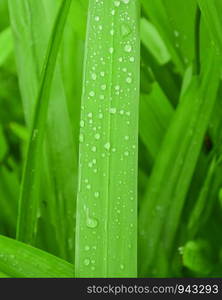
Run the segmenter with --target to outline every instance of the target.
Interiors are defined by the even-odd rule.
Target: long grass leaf
[[[38,200],[38,164],[41,159],[42,147],[46,122],[49,101],[51,88],[56,61],[59,48],[66,19],[68,14],[71,1],[67,1],[63,1],[59,10],[51,36],[43,69],[41,82],[35,108],[31,131],[28,148],[27,157],[25,165],[20,198],[19,205],[18,225],[17,232],[17,238],[22,241],[33,244],[33,242],[36,231]]]
[[[208,68],[200,79],[194,79],[179,106],[172,120],[158,156],[149,182],[149,186],[147,192],[147,199],[143,203],[139,219],[140,245],[140,271],[143,276],[146,274],[152,275],[167,276],[169,271],[172,252],[179,221],[188,189],[201,148],[204,136],[216,98],[216,94],[219,82],[219,76],[218,57],[212,54],[208,62]]]
[[[19,278],[62,278],[73,277],[73,265],[68,263],[65,261],[47,253],[38,249],[12,239],[0,236],[0,270],[4,273],[10,277]]]
[[[88,24],[85,60],[80,137],[79,187],[78,189],[76,247],[76,276],[85,277],[135,277],[137,273],[137,157],[139,84],[139,13],[137,0],[123,1],[103,1],[91,0],[89,6]]]

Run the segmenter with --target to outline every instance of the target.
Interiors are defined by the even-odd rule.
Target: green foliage
[[[222,219],[222,144],[222,86],[221,82],[222,24],[221,18],[222,4],[220,0],[34,0],[0,0],[0,244],[0,277],[134,277],[138,276],[171,277],[221,277],[222,255],[222,239],[221,235]]]

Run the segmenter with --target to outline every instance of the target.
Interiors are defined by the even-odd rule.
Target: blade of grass
[[[138,128],[139,78],[139,4],[137,0],[123,1],[102,1],[92,0],[89,5],[89,9],[83,89],[80,140],[79,184],[77,206],[76,253],[76,276],[81,277],[135,277],[137,273],[137,150]]]
[[[208,63],[208,67],[200,78],[194,79],[188,90],[184,95],[185,98],[181,102],[174,116],[156,161],[149,183],[146,200],[142,204],[141,210],[139,218],[140,274],[144,276],[148,274],[152,276],[167,276],[169,271],[174,239],[178,228],[178,224],[181,214],[188,189],[201,148],[205,132],[208,125],[210,116],[214,106],[219,80],[220,69],[219,68],[219,59],[212,50]]]
[[[6,28],[5,30],[0,33],[0,66],[2,66],[5,61],[12,52],[13,50],[13,42],[12,33],[10,28]]]
[[[73,278],[73,265],[68,263],[65,261],[47,253],[43,251],[20,242],[0,235],[0,270],[4,273],[10,277],[19,278]]]
[[[66,19],[68,14],[71,1],[69,0],[61,3],[51,36],[43,68],[39,91],[35,107],[28,147],[27,158],[25,164],[19,203],[19,209],[17,233],[17,239],[31,244],[34,242],[36,231],[38,200],[38,192],[39,170],[38,165],[41,160],[42,150],[42,145],[44,137],[44,133],[46,125],[46,121],[51,88],[56,62],[58,52]]]
[[[210,1],[202,0],[198,0],[198,3],[201,9],[205,23],[217,48],[220,52],[221,54],[222,48],[222,38],[221,34],[222,28],[222,22],[221,18],[222,10],[222,5],[220,0],[214,0]]]
[[[43,166],[39,165],[42,180],[40,189],[41,195],[41,211],[39,212],[44,221],[45,226],[43,237],[41,237],[42,231],[38,230],[38,240],[45,240],[46,235],[51,239],[51,226],[55,226],[56,239],[59,246],[59,256],[72,262],[74,259],[74,245],[75,237],[74,233],[75,225],[75,204],[77,185],[77,160],[74,141],[73,134],[68,111],[64,85],[62,81],[61,70],[57,64],[54,79],[52,85],[46,132]],[[27,124],[30,126],[31,118],[34,107],[34,103],[38,93],[41,71],[51,31],[60,1],[48,0],[49,1],[15,0],[9,2],[11,22],[15,43],[17,66],[25,116]],[[42,249],[48,249],[48,245]],[[54,253],[54,249],[49,250]]]
[[[142,17],[140,26],[141,28],[141,40],[142,42],[145,46],[152,54],[156,59],[160,65],[162,65],[168,63],[171,59],[170,55],[162,39],[154,25],[144,18],[143,19]]]
[[[152,90],[150,94],[141,94],[140,109],[140,122],[139,120],[140,128],[140,135],[147,149],[151,155],[154,159],[157,155],[160,148],[161,143],[166,132],[171,119],[173,115],[174,111],[170,103],[159,86],[157,82],[152,84]]]

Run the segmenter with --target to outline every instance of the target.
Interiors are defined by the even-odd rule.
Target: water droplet
[[[122,270],[124,269],[124,265],[122,263],[120,266],[121,271]]]
[[[96,146],[93,146],[91,150],[94,152],[98,151],[97,150]]]
[[[98,223],[98,221],[94,218],[92,218],[88,216],[86,222],[87,227],[92,228],[92,229],[97,227]]]
[[[35,140],[38,134],[38,129],[34,129],[33,133],[32,140]]]
[[[95,22],[96,20],[97,22],[100,20],[99,16],[96,16],[95,18]]]
[[[124,138],[125,140],[129,140],[129,136],[125,136]]]
[[[80,123],[80,127],[83,128],[85,123],[84,124],[84,120],[81,120]]]
[[[104,85],[101,85],[101,89],[104,90],[106,90],[106,84],[102,84]]]
[[[134,62],[135,60],[136,59],[132,56],[131,58],[130,56],[130,62]]]
[[[105,149],[109,150],[111,145],[110,144],[108,141],[104,146]]]
[[[131,45],[127,44],[127,46],[126,44],[124,48],[125,52],[129,52],[128,53],[132,51],[132,49]]]
[[[86,250],[84,251],[89,251],[90,249],[90,248],[87,244],[84,249]]]
[[[120,1],[114,1],[114,6],[119,7],[120,5]]]
[[[127,77],[126,80],[126,82],[130,84],[131,82],[132,84],[132,78],[131,77]]]
[[[127,151],[125,151],[124,154],[125,156],[129,156],[129,152]]]
[[[100,134],[98,133],[96,133],[94,137],[95,137],[96,140],[99,140],[100,138]]]
[[[105,72],[101,71],[103,72],[100,72],[100,74],[103,78],[105,76]]]
[[[84,265],[87,266],[90,264],[90,260],[87,258],[85,259],[84,260]]]
[[[99,198],[99,192],[95,192],[94,194],[95,198]]]
[[[106,99],[105,98],[105,96],[104,95],[100,95],[99,99],[100,98],[102,100]]]
[[[121,32],[122,36],[126,36],[130,34],[131,32],[131,30],[129,26],[125,24],[124,23],[121,27]]]
[[[120,86],[118,85],[116,85],[115,88],[116,91],[120,90]]]
[[[95,92],[94,91],[90,91],[89,95],[92,97],[96,96],[95,95]]]
[[[179,33],[176,29],[174,32],[175,37],[179,37]]]
[[[109,48],[109,52],[111,55],[114,51],[114,48],[112,47]]]
[[[82,143],[84,140],[84,136],[85,135],[81,134],[80,133],[79,138],[80,143]]]
[[[92,74],[91,76],[94,81],[95,79],[96,81],[97,77],[96,73],[92,73]]]
[[[109,111],[111,114],[115,114],[116,112],[116,108],[110,108]]]
[[[92,118],[92,113],[90,113],[92,112],[88,113],[88,117],[91,118]]]
[[[110,31],[110,33],[113,37],[114,33],[114,30],[112,29]]]
[[[89,190],[91,189],[91,185],[89,184],[85,187]]]

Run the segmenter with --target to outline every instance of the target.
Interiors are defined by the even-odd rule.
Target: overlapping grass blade
[[[12,53],[13,49],[13,44],[12,33],[10,28],[6,28],[5,30],[0,33],[0,66],[2,66],[2,65],[11,53]]]
[[[17,241],[0,235],[0,268],[1,272],[5,273],[8,277],[21,278],[64,278],[73,277],[73,265],[68,263],[65,261],[38,249]]]
[[[37,100],[35,106],[28,148],[27,156],[26,160],[19,204],[18,226],[17,231],[17,238],[22,241],[33,244],[36,232],[38,202],[39,174],[40,170],[38,165],[41,160],[43,139],[46,126],[46,121],[53,77],[58,52],[66,19],[68,14],[71,1],[62,1],[54,26],[51,36],[44,64],[42,74]]]
[[[208,29],[215,43],[215,45],[219,50],[221,54],[222,48],[222,37],[221,33],[222,29],[222,22],[221,18],[222,10],[221,1],[219,0],[205,1],[207,0],[198,0],[199,5],[201,9],[205,22],[206,26]]]
[[[140,104],[140,135],[147,149],[154,159],[158,153],[162,141],[171,119],[173,115],[174,111],[169,101],[157,83],[156,82],[152,84],[152,90],[150,94],[142,94]]]
[[[80,139],[79,187],[78,189],[76,247],[76,276],[85,277],[135,277],[137,273],[137,149],[138,123],[139,77],[139,4],[137,0],[123,1],[101,1],[91,0],[89,6],[89,12],[86,48],[82,104]]]
[[[201,148],[203,140],[215,102],[219,79],[220,74],[219,59],[212,50],[212,52],[207,61],[208,67],[201,76],[200,78],[194,78],[191,83],[173,118],[158,156],[149,183],[146,201],[143,202],[139,218],[139,244],[140,274],[152,276],[168,276],[170,267],[172,253],[175,248],[173,248],[179,221],[188,189]]]

